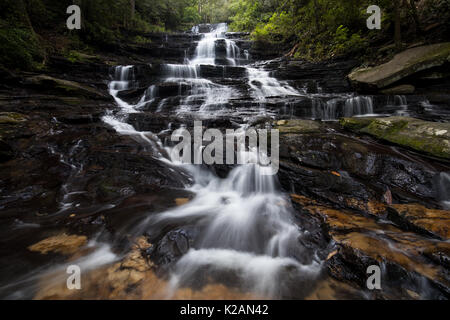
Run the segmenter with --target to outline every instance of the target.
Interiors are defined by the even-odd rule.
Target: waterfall
[[[437,188],[437,197],[438,199],[441,203],[445,210],[450,210],[450,173],[448,172],[441,172],[439,175],[438,179]]]
[[[247,68],[247,70],[249,81],[249,85],[252,90],[252,94],[254,98],[260,101],[265,101],[267,97],[286,96],[296,96],[300,95],[299,92],[285,82],[281,82],[274,78],[270,76],[270,72],[253,68]]]
[[[225,43],[226,55],[225,59],[232,65],[237,65],[236,59],[240,59],[240,50],[234,41],[230,40],[226,38],[225,34],[228,28],[225,23],[221,23],[214,29],[209,33],[203,34],[203,37],[198,44],[195,53],[195,58],[191,63],[195,65],[204,64],[214,65],[217,57],[216,51],[217,45],[220,41]],[[198,28],[196,31],[198,32]]]
[[[134,85],[132,66],[116,67],[115,78],[110,84],[110,93],[115,99],[120,110],[115,114],[111,111],[102,119],[120,134],[129,135],[157,151],[160,160],[172,166],[179,166],[191,174],[195,183],[186,189],[196,195],[188,204],[157,214],[152,214],[138,225],[135,230],[136,236],[145,232],[160,232],[165,226],[194,218],[198,221],[197,226],[202,231],[196,240],[196,245],[177,262],[170,277],[171,288],[175,289],[190,281],[205,270],[213,270],[214,274],[232,273],[242,278],[243,289],[268,297],[277,297],[293,277],[302,281],[311,281],[320,273],[321,261],[298,242],[305,234],[293,221],[290,200],[278,190],[276,177],[267,173],[272,168],[249,163],[237,166],[223,179],[218,177],[206,168],[190,164],[182,164],[162,156],[163,143],[152,132],[140,132],[127,122],[127,115],[131,112],[140,112],[137,108],[124,102],[116,96],[119,91],[128,89]],[[167,64],[163,66],[164,82],[176,82],[180,86],[189,86],[188,96],[181,101],[178,111],[193,112],[191,108],[198,100],[202,101],[199,111],[206,111],[214,105],[219,113],[228,101],[235,93],[232,88],[201,78],[199,63],[216,64],[216,41],[224,41],[225,24],[220,24],[212,32],[205,34],[198,44],[195,57],[184,64]],[[248,81],[254,98],[261,102],[273,96],[299,96],[298,92],[292,87],[271,77],[269,72],[247,67]],[[230,64],[235,65],[240,53],[234,42],[225,39],[226,49],[226,56]],[[156,87],[149,87],[141,101],[154,98],[158,91]],[[259,150],[243,150],[247,159],[259,156]],[[160,102],[157,112],[163,110],[168,101],[164,99]],[[244,127],[234,135],[245,134]],[[166,154],[171,154],[171,147],[165,147]]]
[[[357,96],[359,97],[353,97],[346,100],[344,106],[344,116],[347,117],[357,116],[364,115],[369,115],[374,113],[373,106],[373,101],[371,97],[361,96]]]

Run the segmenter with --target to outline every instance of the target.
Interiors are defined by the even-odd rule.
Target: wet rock
[[[388,147],[363,139],[342,134],[334,133],[340,129],[333,124],[312,121],[292,120],[279,120],[274,126],[280,130],[280,169],[279,174],[280,182],[286,190],[311,196],[326,199],[341,206],[347,206],[354,209],[367,211],[367,200],[386,203],[399,201],[403,202],[415,199],[415,202],[438,206],[437,187],[435,180],[436,175],[443,170],[438,164],[434,164],[427,160],[427,165],[423,166],[423,160],[418,156],[410,155],[406,156]],[[388,189],[390,194],[386,195]],[[361,122],[365,121],[362,117]]]
[[[328,207],[317,205],[315,201],[299,196],[292,196],[293,201],[299,204],[303,212],[320,219],[330,237],[337,244],[337,253],[333,254],[327,261],[327,266],[330,273],[335,278],[357,284],[365,289],[367,276],[366,272],[368,265],[382,265],[384,269],[382,277],[385,284],[381,293],[386,298],[404,295],[403,289],[407,289],[423,293],[422,298],[428,297],[439,298],[447,297],[450,293],[450,281],[446,274],[445,266],[436,260],[430,261],[428,257],[433,256],[446,256],[450,249],[450,244],[444,241],[431,240],[422,236],[403,231],[390,224],[384,224],[374,219],[358,214],[343,210],[336,210]],[[429,283],[428,291],[421,289],[423,282],[420,278],[425,278]]]
[[[28,247],[29,251],[38,252],[42,254],[46,254],[50,252],[56,253],[60,253],[66,255],[74,254],[83,246],[87,243],[87,237],[83,236],[73,235],[61,234],[43,240],[35,244]]]
[[[49,90],[53,90],[62,94],[88,97],[95,99],[109,99],[109,97],[97,90],[91,87],[86,86],[75,82],[56,78],[46,75],[39,75],[25,79],[26,83],[32,86],[40,89]]]
[[[7,124],[13,125],[18,124],[22,122],[26,121],[27,117],[24,115],[18,113],[12,112],[0,112],[0,125],[9,125]]]
[[[192,237],[189,230],[180,229],[176,229],[169,232],[165,235],[162,238],[154,247],[147,251],[147,253],[150,258],[156,265],[161,266],[166,266],[171,264],[177,261],[180,257],[186,253],[192,245]]]
[[[277,79],[290,80],[295,80],[299,87],[309,87],[311,93],[316,93],[319,91],[319,87],[325,92],[330,92],[334,93],[341,92],[347,92],[351,90],[350,84],[346,78],[347,74],[358,65],[358,61],[345,59],[346,60],[337,60],[315,63],[299,60],[295,60],[279,61],[279,67],[275,70],[274,75]]]
[[[355,70],[347,77],[357,86],[371,87],[379,89],[384,88],[402,79],[420,71],[426,70],[434,67],[441,66],[449,60],[450,54],[450,43],[442,43],[432,45],[417,47],[406,50],[398,54],[389,62],[379,66],[371,68],[364,68]]]
[[[444,240],[448,240],[450,237],[450,211],[444,210],[429,209],[421,205],[413,204],[395,204],[390,207],[389,217],[398,224],[403,226],[408,229],[434,235]]]
[[[355,288],[344,282],[337,281],[336,279],[331,278],[321,281],[314,290],[314,291],[307,296],[304,300],[342,300],[359,299],[363,299],[363,293],[359,289]]]
[[[189,288],[179,288],[174,291],[167,280],[157,276],[153,270],[153,263],[142,253],[152,246],[143,237],[139,237],[124,258],[117,262],[99,267],[93,270],[89,269],[82,272],[82,290],[71,290],[67,288],[67,275],[66,270],[49,272],[39,277],[37,292],[32,298],[38,300],[95,300],[99,299],[108,300],[125,300],[129,299],[138,300],[160,299],[191,300],[231,299],[235,300],[242,299],[257,299],[254,295],[229,288],[220,284],[210,283],[196,290]],[[71,262],[76,264],[78,259]],[[78,258],[83,259],[83,255]],[[171,295],[167,296],[170,291]]]
[[[411,85],[401,85],[394,87],[385,89],[381,91],[382,94],[391,95],[404,95],[413,94],[415,90],[415,87]]]
[[[206,65],[200,65],[200,73],[201,77],[208,78],[219,78],[216,80],[221,80],[220,78],[229,78],[238,79],[247,76],[247,70],[242,67],[228,66]]]
[[[177,205],[177,206],[181,206],[186,204],[189,203],[190,199],[188,198],[176,198],[175,201]]]
[[[340,120],[340,124],[345,128],[349,129],[356,132],[368,134],[380,139],[403,146],[411,148],[417,151],[429,154],[441,158],[450,159],[450,124],[444,123],[429,122],[412,118],[402,117],[391,117],[387,118],[345,118]]]
[[[307,120],[281,120],[276,123],[275,129],[279,130],[280,134],[288,134],[292,133],[293,134],[316,133],[320,132],[322,127],[320,123],[315,121]]]

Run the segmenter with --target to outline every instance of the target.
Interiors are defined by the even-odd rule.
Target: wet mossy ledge
[[[446,64],[450,63],[450,42],[414,47],[410,48],[399,53],[386,63],[374,67],[358,68],[352,71],[348,76],[348,78],[355,88],[361,91],[375,91],[380,90],[386,94],[410,94],[414,92],[414,87],[408,84],[404,84],[400,86],[395,86],[399,82],[420,72],[424,72],[433,68],[440,67]]]
[[[450,159],[450,123],[441,123],[425,121],[413,118],[403,117],[388,117],[386,118],[341,118],[340,123],[344,128],[354,132],[367,134],[379,139],[410,148],[423,153],[440,158],[446,159]]]

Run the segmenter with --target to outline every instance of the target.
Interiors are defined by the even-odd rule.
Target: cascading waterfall
[[[187,189],[197,195],[188,203],[180,207],[149,217],[136,227],[136,234],[161,230],[164,225],[169,225],[177,221],[195,219],[197,226],[202,232],[195,241],[194,247],[182,257],[175,266],[170,278],[171,290],[184,286],[198,277],[202,278],[205,269],[216,275],[231,273],[241,279],[242,289],[267,297],[279,297],[286,293],[282,291],[292,283],[311,281],[319,274],[321,266],[320,259],[313,253],[306,253],[306,249],[298,243],[304,232],[293,222],[290,203],[286,196],[277,190],[275,177],[267,174],[271,167],[263,167],[256,164],[244,164],[233,169],[225,179],[221,179],[206,169],[194,165],[182,164],[160,156],[161,161],[169,162],[171,166],[181,166],[190,172],[196,183]],[[190,99],[196,99],[201,95],[206,95],[202,108],[210,104],[219,105],[228,99],[232,91],[224,86],[217,87],[212,82],[199,78],[198,63],[214,63],[214,43],[226,30],[226,25],[219,25],[217,29],[207,35],[199,42],[194,60],[188,65],[165,65],[166,81],[184,83],[188,82],[192,87],[191,94],[182,104],[188,104]],[[163,145],[156,136],[149,132],[139,132],[126,122],[128,112],[139,112],[135,107],[122,102],[117,96],[118,91],[128,89],[133,83],[130,67],[116,67],[116,79],[110,83],[110,93],[115,98],[121,110],[115,114],[110,113],[102,119],[119,133],[140,138],[141,142],[159,150]],[[248,67],[249,82],[255,96],[260,101],[264,101],[266,97],[277,96],[299,95],[295,89],[270,77],[268,72]],[[226,55],[233,60],[239,52],[230,45]],[[258,150],[248,150],[246,156],[258,157]],[[150,89],[150,97],[155,93],[154,89]]]
[[[226,104],[234,93],[233,89],[227,86],[221,85],[200,77],[200,65],[215,65],[216,57],[216,50],[217,42],[221,41],[225,42],[226,48],[226,59],[230,65],[236,65],[236,59],[240,58],[240,51],[235,42],[225,38],[225,34],[227,30],[227,24],[220,24],[211,32],[203,35],[197,46],[194,59],[190,61],[186,56],[184,64],[168,64],[164,66],[164,71],[166,75],[166,82],[178,82],[180,94],[182,85],[191,89],[187,98],[183,100],[179,108],[179,112],[192,112],[196,101],[201,100],[203,101],[198,111],[204,112],[209,111],[214,111]],[[158,107],[158,111],[162,110],[166,101],[163,100]],[[192,30],[198,33],[198,28]]]
[[[367,96],[356,96],[358,97],[342,98],[334,98],[325,102],[319,98],[313,98],[311,104],[311,115],[312,119],[319,119],[325,121],[333,121],[338,119],[341,117],[346,117],[369,116],[374,114],[373,101],[371,97]]]
[[[357,116],[364,115],[369,115],[374,113],[373,106],[373,101],[371,97],[361,96],[356,97],[350,98],[345,101],[344,110],[344,116],[347,117]]]
[[[298,91],[286,83],[285,82],[281,82],[274,78],[270,77],[270,72],[253,68],[247,68],[247,71],[249,80],[249,84],[253,92],[253,97],[260,101],[265,101],[267,97],[288,96],[299,96],[300,94]]]
[[[285,294],[282,289],[291,280],[300,282],[313,281],[320,272],[321,262],[314,254],[310,254],[298,243],[305,233],[293,222],[289,200],[277,190],[274,176],[261,173],[271,168],[252,164],[241,165],[232,170],[226,179],[219,178],[207,170],[191,165],[179,164],[192,173],[196,182],[189,190],[196,194],[195,198],[185,205],[149,218],[141,224],[150,232],[160,230],[165,227],[181,221],[199,221],[198,226],[202,232],[195,241],[194,249],[192,249],[177,262],[170,281],[172,291],[187,285],[196,279],[204,279],[203,272],[207,270],[218,277],[230,273],[238,277],[243,288],[262,296],[275,297]],[[247,151],[256,156],[257,150]]]

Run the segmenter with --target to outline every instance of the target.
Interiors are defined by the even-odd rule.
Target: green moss
[[[37,68],[42,62],[45,56],[44,51],[40,46],[37,37],[31,29],[22,28],[18,28],[2,25],[0,20],[0,64],[11,69],[19,69],[31,70]]]
[[[0,112],[0,124],[16,124],[26,120],[26,117],[23,115],[18,113],[12,112]]]
[[[308,120],[281,120],[276,123],[276,129],[279,130],[280,134],[298,134],[313,133],[320,132],[321,127],[321,123],[316,121]]]
[[[368,134],[380,139],[403,146],[438,157],[450,159],[450,124],[446,123],[437,123],[424,121],[412,118],[394,117],[388,118],[379,118],[365,119],[363,118],[341,119],[341,125],[345,128],[355,132]]]
[[[356,131],[361,129],[369,125],[372,121],[372,119],[364,118],[340,118],[339,122],[341,126],[352,131]]]
[[[391,121],[382,119],[380,120],[375,119],[375,120],[370,121],[369,125],[364,127],[360,131],[364,133],[368,133],[374,135],[378,137],[383,138],[392,136],[396,134],[408,125],[408,121],[404,120],[396,121]]]

